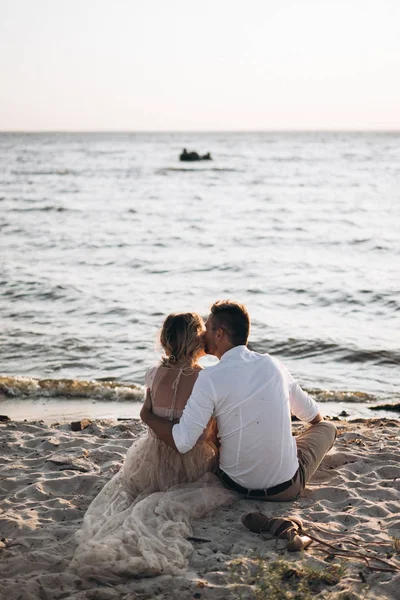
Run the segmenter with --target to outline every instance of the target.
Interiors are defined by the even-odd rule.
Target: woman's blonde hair
[[[160,341],[165,353],[162,362],[164,366],[171,366],[185,360],[192,366],[196,361],[197,356],[204,345],[202,334],[204,327],[203,319],[196,313],[171,313],[165,320],[162,327],[160,335]]]

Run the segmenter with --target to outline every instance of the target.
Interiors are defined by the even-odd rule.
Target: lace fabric
[[[208,472],[199,481],[172,487],[165,492],[156,492],[146,496],[141,495],[134,499],[125,491],[118,489],[116,476],[104,491],[102,501],[91,506],[89,514],[85,516],[84,526],[76,535],[79,545],[74,556],[71,567],[82,577],[92,578],[105,583],[116,583],[128,577],[153,576],[163,574],[177,574],[186,568],[188,559],[193,549],[187,538],[192,534],[190,522],[195,518],[201,518],[211,511],[231,502],[234,497],[233,493],[225,489],[214,474]]]
[[[224,488],[212,471],[217,463],[216,433],[215,420],[212,419],[202,437],[191,451],[181,455],[153,435],[150,431],[132,444],[128,451],[123,467],[103,488],[90,505],[85,515],[82,527],[76,534],[77,547],[71,566],[82,577],[93,577],[104,582],[116,582],[122,578],[167,573],[174,574],[185,568],[192,547],[187,538],[191,532],[190,521],[232,501],[234,494]],[[176,418],[180,417],[198,374],[198,370],[185,374],[184,369],[172,369],[160,367],[152,373],[151,384],[153,411],[162,416]]]

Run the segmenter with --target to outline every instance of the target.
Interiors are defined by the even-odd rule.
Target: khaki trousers
[[[274,495],[269,496],[257,497],[256,499],[274,502],[283,502],[295,500],[304,489],[307,483],[315,472],[326,454],[332,447],[337,435],[337,431],[335,425],[328,421],[322,421],[313,425],[296,437],[297,449],[297,453],[299,464],[299,468],[294,478],[292,485],[284,491]]]

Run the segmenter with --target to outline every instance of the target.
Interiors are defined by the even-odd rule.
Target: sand
[[[78,600],[112,600],[144,598],[168,599],[294,598],[293,590],[297,590],[298,598],[305,598],[303,568],[310,567],[320,573],[337,572],[333,582],[314,583],[311,594],[317,598],[349,600],[382,598],[399,599],[400,595],[400,534],[400,421],[388,419],[360,420],[336,421],[339,433],[336,443],[309,484],[302,497],[291,503],[263,503],[237,498],[231,505],[193,523],[193,551],[185,571],[175,576],[162,575],[149,578],[127,578],[125,583],[109,586],[79,578],[68,568],[75,548],[74,535],[92,498],[120,466],[131,442],[145,430],[139,421],[97,420],[84,431],[72,432],[69,424],[47,424],[42,421],[26,422],[9,421],[0,424],[0,564],[0,597],[9,600],[53,600],[67,598]],[[296,515],[313,535],[343,551],[347,549],[384,560],[386,564],[370,559],[370,567],[394,568],[389,572],[371,570],[362,558],[347,556],[330,556],[331,547],[315,542],[303,553],[288,553],[285,540],[277,540],[268,534],[255,534],[245,528],[241,521],[243,514],[261,509],[271,516]],[[265,569],[272,565],[270,573],[278,574],[277,560],[284,561],[285,575],[273,592]],[[304,426],[295,422],[294,433]]]

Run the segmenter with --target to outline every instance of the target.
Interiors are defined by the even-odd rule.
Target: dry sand
[[[131,579],[116,586],[107,586],[81,579],[68,569],[75,547],[74,535],[91,500],[122,463],[128,447],[144,429],[139,421],[97,421],[82,432],[72,432],[69,424],[48,425],[43,422],[8,422],[0,424],[0,566],[0,597],[5,600],[49,600],[67,598],[78,600],[115,600],[143,598],[168,599],[295,598],[305,581],[301,574],[305,565],[322,572],[337,564],[344,565],[334,585],[315,584],[312,595],[318,598],[347,600],[385,598],[400,599],[400,539],[400,421],[376,420],[337,421],[339,436],[333,448],[299,500],[291,503],[261,503],[238,498],[231,506],[220,509],[214,514],[193,523],[193,551],[186,571],[179,575]],[[285,516],[292,514],[300,518],[313,534],[336,547],[378,557],[394,566],[394,572],[373,571],[362,558],[344,556],[329,557],[330,548],[315,542],[303,553],[288,553],[285,541],[249,532],[241,523],[242,514],[260,509],[272,516]],[[261,584],[261,574],[265,565],[273,565],[271,573],[277,573],[276,560],[287,561],[293,565],[292,571],[287,569],[282,583],[272,592],[266,574]],[[370,566],[383,568],[388,565],[371,560]],[[294,433],[303,425],[294,423]],[[285,586],[289,586],[288,596],[283,595]],[[304,591],[298,598],[307,597]]]

